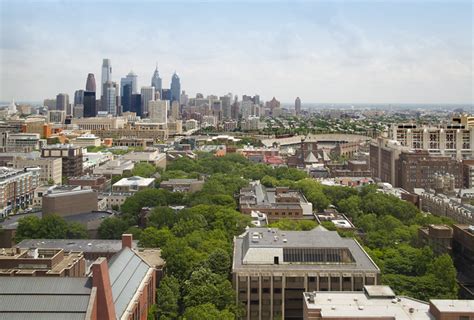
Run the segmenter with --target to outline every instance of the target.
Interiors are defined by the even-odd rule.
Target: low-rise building
[[[141,190],[154,187],[155,178],[145,178],[137,176],[127,178],[123,178],[114,184],[113,183],[112,190],[114,192],[125,193],[134,193]]]
[[[110,190],[110,179],[107,179],[105,176],[101,175],[85,175],[77,177],[72,177],[68,179],[68,185],[75,186],[85,187],[89,187],[94,190],[99,192],[103,192],[108,190],[109,188]]]
[[[90,276],[80,277],[0,277],[0,301],[7,302],[0,304],[0,315],[8,314],[8,318],[15,319],[33,318],[42,320],[61,319],[82,319],[91,320],[102,319],[106,320],[119,319],[127,320],[146,319],[150,308],[155,302],[158,270],[152,263],[160,263],[159,250],[149,250],[143,253],[131,249],[132,243],[131,235],[123,235],[127,237],[124,247],[108,261],[105,257],[100,257],[92,263]]]
[[[99,194],[99,202],[105,202],[106,208],[109,209],[120,208],[123,203],[125,203],[126,199],[133,195],[133,193],[131,192],[107,192]]]
[[[370,319],[385,320],[413,320],[415,319],[424,320],[471,319],[474,315],[474,301],[470,300],[431,300],[429,303],[408,297],[404,296],[396,296],[390,287],[386,286],[373,286],[365,285],[363,292],[308,292],[304,293],[304,320],[325,320],[329,319],[352,320],[366,320]]]
[[[7,137],[6,144],[5,152],[29,152],[40,149],[42,144],[41,145],[40,135],[37,133],[9,133]]]
[[[302,193],[296,190],[291,190],[287,187],[267,188],[260,183],[260,181],[252,181],[249,186],[241,189],[239,196],[239,211],[245,214],[249,214],[253,211],[259,211],[268,215],[268,221],[274,221],[282,218],[297,219],[314,219],[312,203],[308,201]]]
[[[125,160],[130,160],[136,163],[141,162],[146,162],[158,167],[165,169],[166,169],[166,154],[162,153],[161,154],[158,150],[152,149],[148,149],[150,150],[140,151],[133,151],[124,155],[123,158]]]
[[[98,210],[98,195],[96,191],[91,189],[85,189],[75,188],[72,190],[65,190],[57,188],[49,191],[45,194],[43,194],[42,201],[42,210],[43,216],[55,214],[64,217],[70,216],[78,214],[87,213]]]
[[[430,225],[427,227],[423,227],[419,228],[418,233],[418,238],[422,246],[426,245],[431,247],[433,251],[436,255],[447,253],[451,253],[452,248],[453,230],[452,228],[446,225]]]
[[[78,137],[71,141],[71,144],[85,148],[88,147],[97,147],[101,145],[101,139],[98,137],[92,134],[86,134]]]
[[[86,275],[86,263],[82,252],[78,251],[70,251],[66,252],[62,249],[54,248],[26,248],[22,249],[18,248],[6,248],[0,249],[0,276],[25,276],[34,277],[41,276],[72,277],[82,277]]]
[[[161,188],[166,189],[173,192],[189,192],[191,193],[202,190],[202,189],[204,185],[204,181],[203,180],[193,179],[169,179],[171,180],[163,181],[159,184]]]
[[[244,305],[246,312],[242,319],[287,319],[303,317],[303,292],[312,291],[362,291],[365,285],[376,285],[380,283],[380,270],[356,240],[349,238],[341,238],[336,231],[328,231],[320,226],[310,231],[285,231],[268,228],[250,228],[242,235],[234,239],[234,250],[232,270],[233,285],[238,301]]]
[[[131,174],[135,164],[132,160],[126,160],[122,158],[109,161],[97,167],[93,170],[94,175],[103,175],[109,177],[127,174]]]

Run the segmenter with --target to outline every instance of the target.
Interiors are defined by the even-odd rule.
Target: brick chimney
[[[126,247],[132,249],[132,245],[133,235],[131,234],[122,234],[122,249]]]
[[[99,306],[97,309],[97,319],[110,320],[116,320],[115,306],[113,300],[112,290],[110,281],[109,272],[108,266],[106,258],[100,257],[93,263],[92,267],[93,287],[97,287],[97,306]]]

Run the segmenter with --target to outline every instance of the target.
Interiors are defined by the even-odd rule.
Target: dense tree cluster
[[[30,216],[19,219],[17,230],[16,229],[15,241],[19,242],[25,239],[81,239],[88,238],[88,234],[86,229],[82,224],[75,222],[67,222],[62,218],[56,215],[47,215],[41,219],[36,216]]]

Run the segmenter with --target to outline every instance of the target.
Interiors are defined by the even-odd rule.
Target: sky
[[[191,97],[197,93],[223,95],[229,92],[236,94],[259,94],[265,101],[274,97],[283,102],[292,102],[298,95],[304,103],[437,103],[472,104],[474,100],[473,46],[474,36],[472,1],[377,0],[359,1],[242,1],[238,2],[222,1],[98,1],[50,1],[0,0],[0,101],[42,101],[64,91],[73,97],[75,90],[84,89],[88,73],[95,73],[96,82],[100,82],[102,58],[111,58],[113,80],[119,82],[131,69],[137,74],[139,87],[149,85],[157,63],[164,88],[169,87],[172,73],[176,71],[181,79],[181,86]]]

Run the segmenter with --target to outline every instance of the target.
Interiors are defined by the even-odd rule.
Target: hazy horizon
[[[191,97],[197,93],[222,95],[231,92],[235,94],[259,94],[265,101],[274,97],[288,105],[299,95],[305,104],[404,104],[473,105],[473,13],[471,1],[440,2],[406,1],[258,2],[209,2],[205,3],[187,2],[172,3],[143,1],[134,2],[86,1],[20,1],[2,0],[0,4],[0,101],[42,101],[64,91],[72,98],[75,90],[84,89],[87,73],[94,73],[99,93],[102,58],[111,58],[114,81],[119,82],[131,69],[137,74],[139,87],[149,84],[157,62],[164,88],[168,88],[172,74],[175,70],[181,78],[181,86]]]

